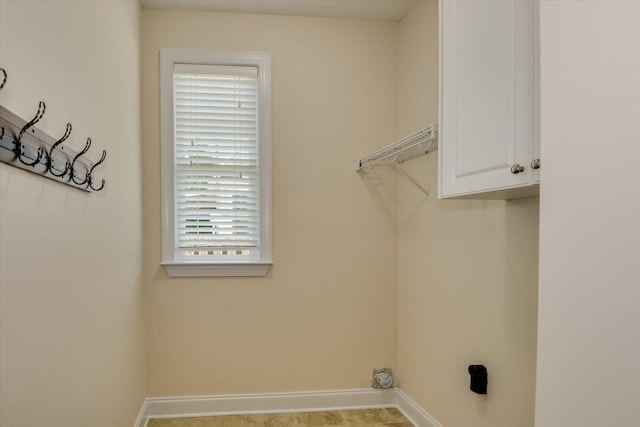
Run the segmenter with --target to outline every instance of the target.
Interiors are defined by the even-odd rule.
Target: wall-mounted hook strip
[[[102,155],[100,160],[92,166],[87,174],[88,178],[88,187],[95,191],[100,191],[104,188],[105,182],[104,178],[102,181],[101,185],[98,189],[93,186],[93,170],[99,165],[106,159],[106,150],[103,150]]]
[[[42,147],[38,147],[37,152],[36,158],[29,162],[23,160],[23,146],[22,139],[25,132],[30,128],[40,121],[44,115],[46,107],[45,103],[42,101],[40,101],[36,115],[33,119],[25,124],[20,131],[15,141],[14,153],[15,153],[17,159],[22,163],[28,166],[34,166],[39,163],[45,151]]]
[[[2,90],[7,80],[7,75],[6,71],[2,68],[0,68],[0,72],[2,73],[2,81],[0,84],[0,90]]]
[[[68,160],[64,162],[64,166],[62,172],[58,173],[54,172],[53,162],[53,153],[56,148],[66,140],[67,140],[71,133],[72,129],[71,123],[67,123],[66,129],[65,133],[62,138],[55,142],[51,147],[47,154],[47,172],[56,177],[64,177],[70,169],[71,166]]]
[[[86,192],[98,191],[104,188],[104,182],[101,187],[99,180],[91,176],[91,172],[96,170],[98,163],[94,164],[85,154],[89,150],[86,146],[82,153],[67,146],[65,141],[70,140],[71,124],[67,125],[66,133],[59,139],[53,138],[18,116],[0,105],[0,161],[10,165]],[[22,131],[20,151],[16,150],[16,141]],[[39,163],[28,165],[40,155]],[[22,162],[18,160],[17,152],[22,153]],[[73,162],[73,179],[71,179],[71,166]],[[42,107],[40,107],[38,116],[42,115]],[[99,163],[103,164],[105,160],[101,158]]]
[[[89,173],[87,169],[84,179],[80,181],[76,179],[75,174],[76,176],[76,169],[75,165],[77,160],[87,152],[90,148],[92,143],[91,138],[87,138],[87,141],[84,148],[74,157],[71,163],[70,168],[70,175],[69,180],[73,182],[78,185],[83,185],[87,183],[89,179]]]

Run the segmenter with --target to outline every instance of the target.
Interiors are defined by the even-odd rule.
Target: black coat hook
[[[7,75],[6,71],[2,68],[0,68],[0,72],[1,72],[3,76],[2,81],[2,83],[0,83],[0,90],[2,90],[7,80]]]
[[[22,163],[29,166],[34,166],[39,162],[42,157],[47,152],[40,146],[37,150],[37,155],[35,160],[31,162],[27,162],[22,159],[23,155],[23,149],[22,138],[25,132],[41,120],[45,112],[46,106],[44,102],[40,101],[36,115],[32,120],[25,124],[25,126],[21,130],[15,142],[14,152],[18,160]]]
[[[64,169],[61,174],[55,173],[52,167],[53,165],[53,159],[52,155],[57,146],[63,143],[70,135],[72,128],[71,123],[67,123],[66,129],[65,133],[61,139],[60,139],[52,145],[50,150],[47,154],[47,171],[52,175],[56,177],[63,177],[69,171],[70,167],[70,163],[67,159]]]
[[[98,189],[93,186],[93,176],[92,174],[94,169],[103,162],[106,158],[106,150],[103,150],[101,158],[98,162],[93,165],[87,174],[88,178],[88,187],[95,191],[100,191],[104,188],[105,182],[103,178],[101,185]]]
[[[78,159],[88,151],[91,145],[91,138],[87,138],[87,141],[84,148],[74,157],[71,163],[69,172],[71,177],[68,179],[78,185],[83,185],[87,183],[89,179],[89,173],[88,170],[85,176],[85,179],[81,181],[77,181],[75,177],[75,164]]]

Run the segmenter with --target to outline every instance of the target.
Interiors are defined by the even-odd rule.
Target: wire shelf
[[[354,160],[354,170],[367,172],[376,164],[382,161],[390,163],[401,163],[433,151],[437,148],[437,137],[438,133],[436,124],[432,124],[413,133],[367,156]]]

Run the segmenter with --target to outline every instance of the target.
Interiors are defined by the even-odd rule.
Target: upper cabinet
[[[440,0],[440,116],[439,139],[439,198],[462,197],[506,199],[530,196],[538,193],[539,171],[537,40],[537,6],[533,0]]]

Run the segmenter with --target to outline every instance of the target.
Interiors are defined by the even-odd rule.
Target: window
[[[270,54],[260,53],[161,49],[161,62],[162,228],[162,263],[170,276],[264,276],[271,264],[270,197]]]

